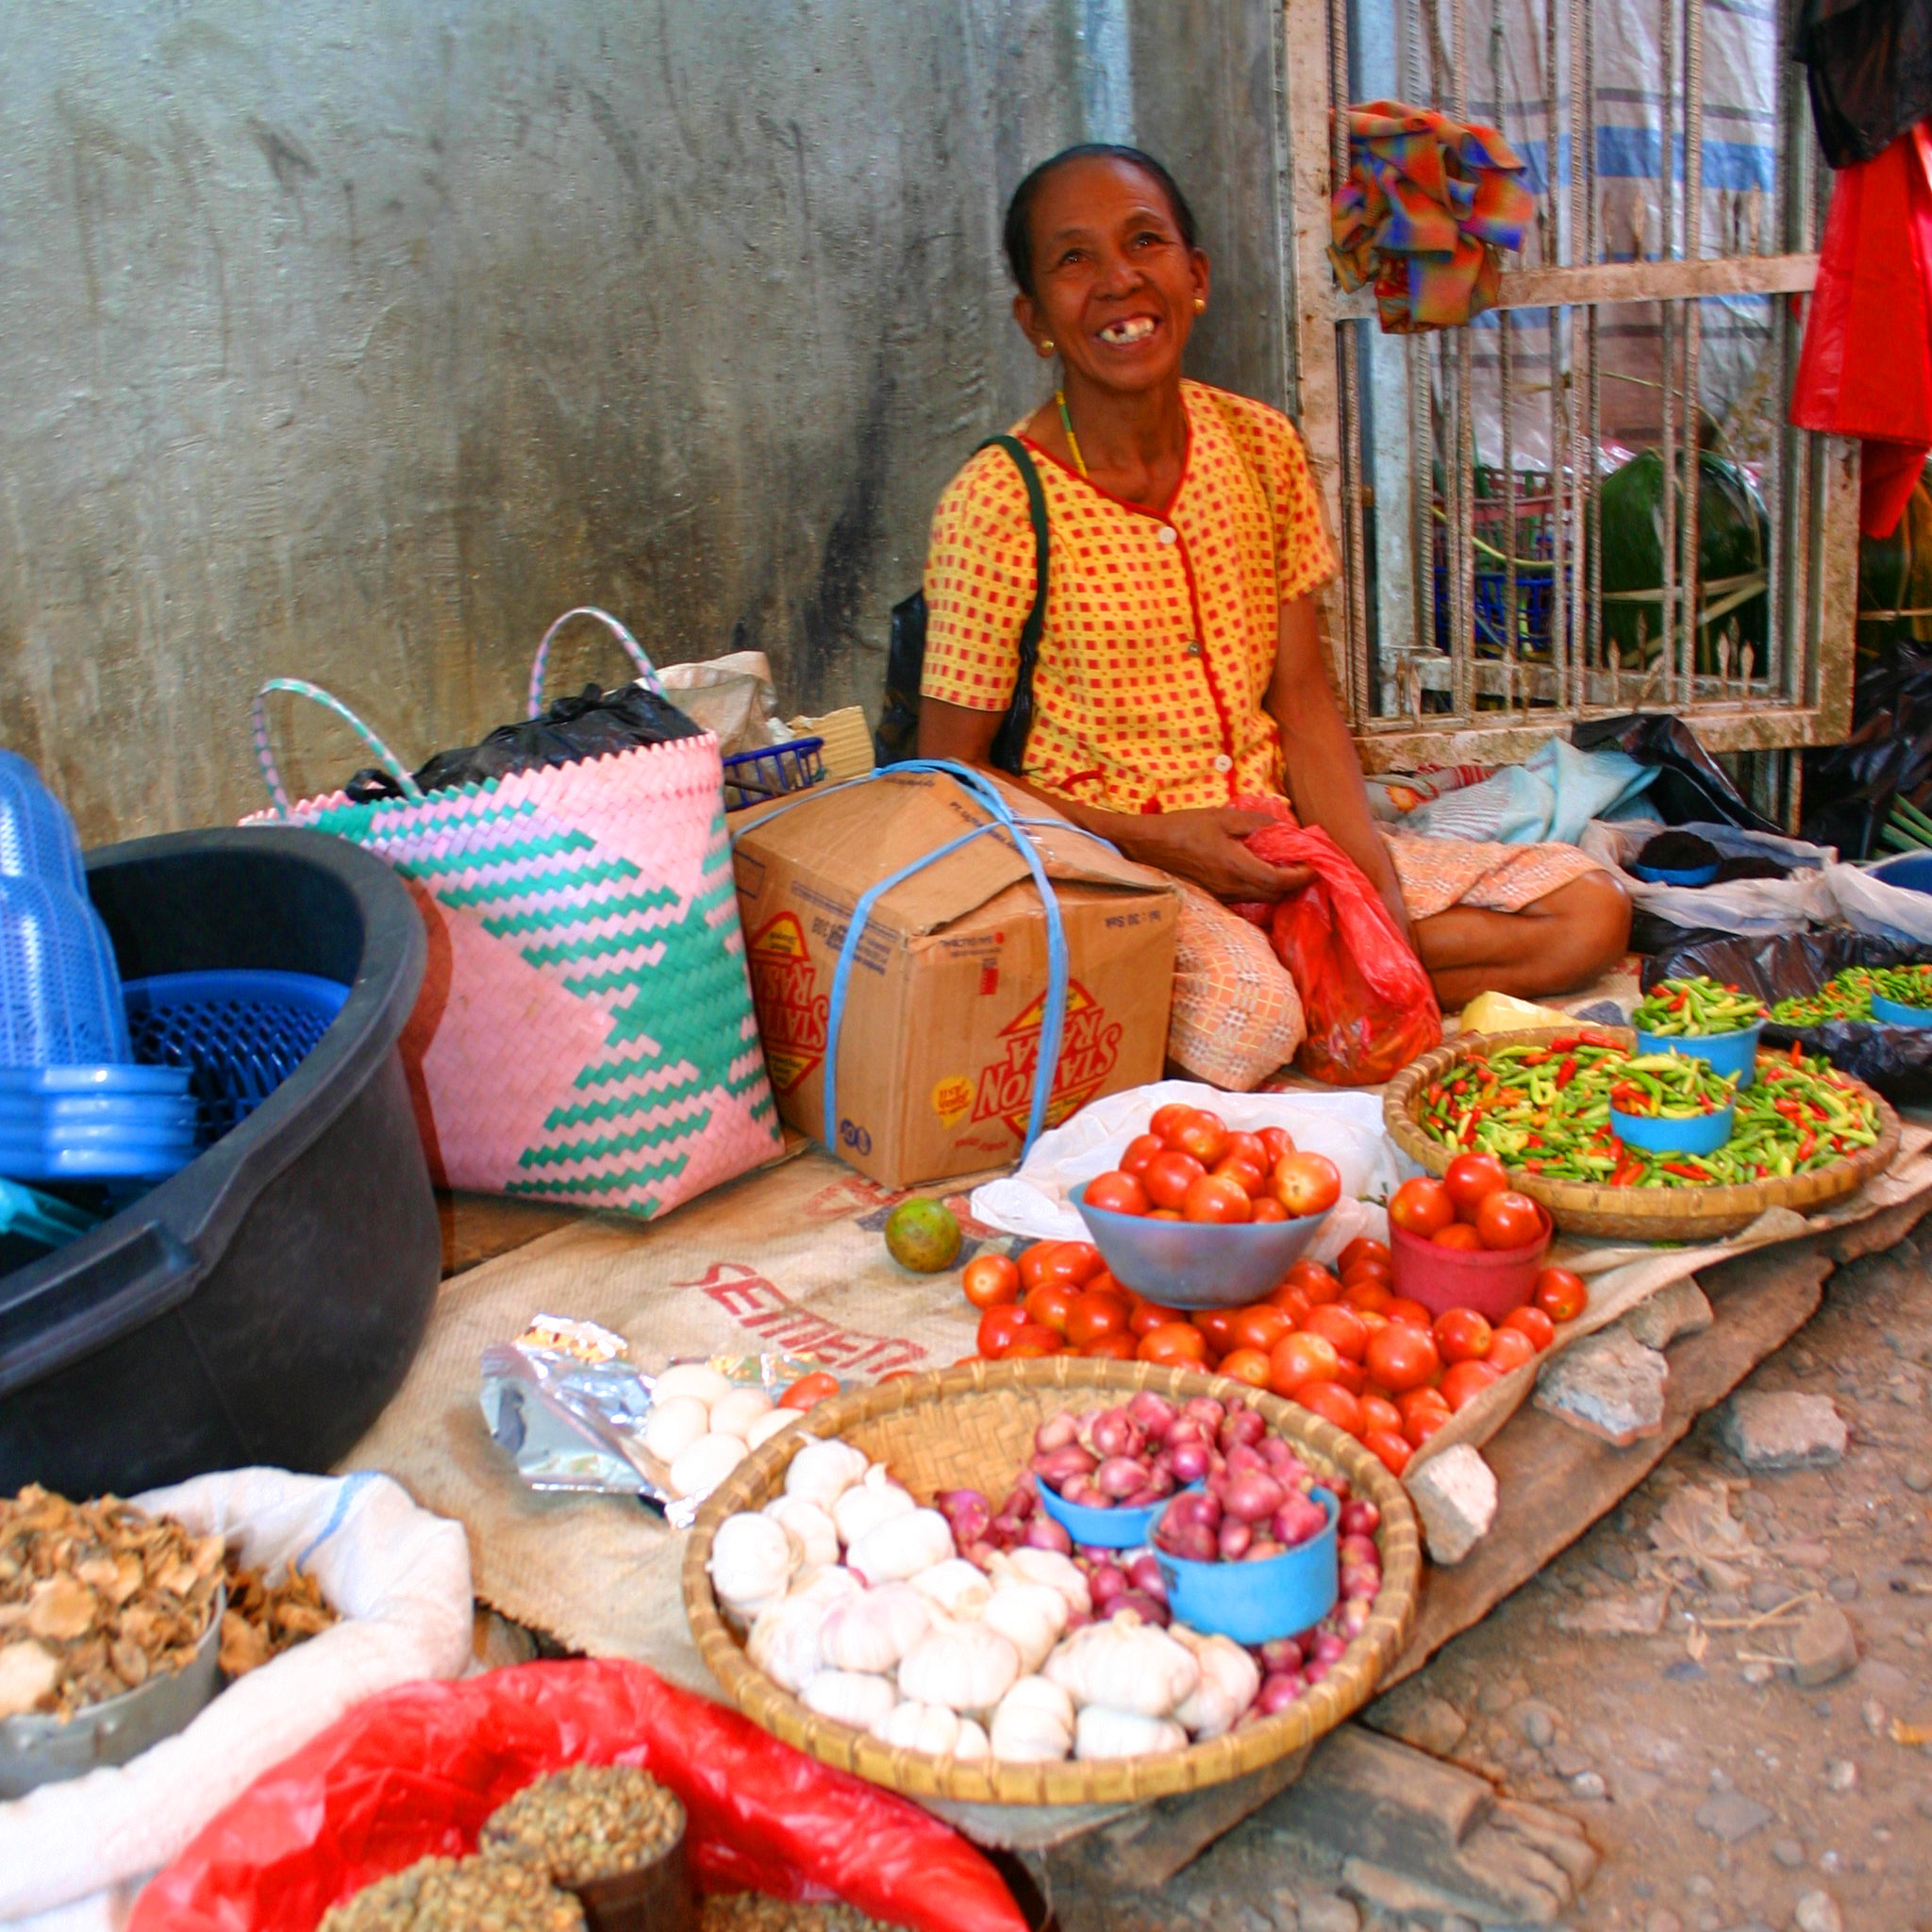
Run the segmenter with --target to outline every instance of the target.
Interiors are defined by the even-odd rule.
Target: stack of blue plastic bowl
[[[88,895],[77,834],[63,806],[47,791],[31,764],[12,753],[0,752],[0,1174],[18,1180],[158,1178],[178,1170],[195,1155],[196,1110],[186,1068],[134,1066],[119,974],[108,936]]]

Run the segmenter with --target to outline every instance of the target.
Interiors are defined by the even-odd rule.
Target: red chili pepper
[[[1792,1066],[1797,1067],[1802,1065],[1802,1049],[1801,1042],[1793,1040],[1790,1051],[1790,1061]]]
[[[1548,1049],[1535,1049],[1524,1052],[1520,1057],[1519,1064],[1525,1067],[1540,1065],[1555,1056]]]
[[[1709,1176],[1700,1170],[1674,1161],[1661,1162],[1664,1171],[1702,1183],[1708,1180]]]
[[[1809,1158],[1816,1148],[1816,1135],[1807,1127],[1800,1136],[1796,1156],[1797,1160],[1801,1161]]]
[[[1556,1086],[1559,1091],[1567,1086],[1574,1077],[1577,1069],[1577,1063],[1574,1054],[1564,1059],[1556,1076]]]
[[[1671,1011],[1682,1010],[1688,1000],[1688,991],[1680,991],[1670,999],[1668,1003]]]
[[[1575,1035],[1554,1038],[1549,1043],[1549,1051],[1552,1056],[1572,1052],[1585,1036]]]
[[[1599,1030],[1587,1028],[1580,1031],[1575,1040],[1569,1041],[1552,1041],[1553,1050],[1568,1051],[1578,1045],[1587,1045],[1602,1048],[1616,1048],[1619,1043]]]
[[[1464,1144],[1473,1143],[1476,1130],[1479,1115],[1475,1112],[1471,1112],[1466,1119],[1461,1131],[1460,1138]]]
[[[1524,1171],[1531,1173],[1541,1173],[1544,1164],[1541,1158],[1526,1158],[1520,1161],[1519,1165]]]
[[[1634,1184],[1641,1179],[1642,1171],[1641,1163],[1632,1157],[1626,1157],[1610,1176],[1609,1186],[1625,1186]]]

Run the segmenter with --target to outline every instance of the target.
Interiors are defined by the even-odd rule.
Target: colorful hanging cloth
[[[1500,294],[1500,250],[1519,250],[1534,211],[1534,198],[1520,178],[1525,165],[1492,126],[1454,122],[1439,112],[1386,100],[1349,109],[1351,172],[1332,196],[1330,256],[1345,290],[1374,284],[1382,331],[1410,333],[1463,325],[1495,304]]]

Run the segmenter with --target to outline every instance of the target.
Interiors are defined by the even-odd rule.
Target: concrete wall
[[[615,609],[665,661],[763,647],[799,707],[875,700],[888,607],[916,584],[933,496],[974,441],[1037,401],[1041,374],[1010,324],[996,240],[1003,196],[1027,165],[1073,139],[1135,137],[1167,157],[1198,198],[1219,278],[1196,371],[1275,399],[1284,393],[1272,5],[1253,0],[351,0],[303,9],[255,0],[71,0],[8,10],[0,98],[0,741],[41,761],[91,841],[233,818],[261,802],[247,742],[246,702],[265,676],[306,675],[346,698],[412,762],[518,713],[530,651],[549,617],[582,600]],[[291,783],[317,791],[365,759],[321,713],[282,712]],[[558,662],[555,687],[617,664],[585,638]]]

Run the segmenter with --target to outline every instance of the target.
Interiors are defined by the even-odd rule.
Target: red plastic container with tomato
[[[1506,1171],[1489,1156],[1459,1156],[1441,1180],[1423,1177],[1405,1182],[1390,1205],[1391,1259],[1394,1291],[1440,1315],[1456,1308],[1472,1309],[1496,1324],[1530,1301],[1553,1231],[1551,1217],[1540,1205],[1508,1188]]]

